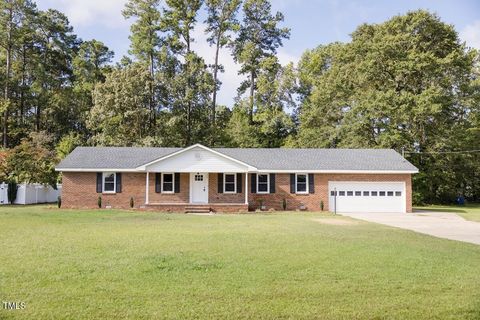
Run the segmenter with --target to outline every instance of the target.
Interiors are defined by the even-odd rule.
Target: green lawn
[[[12,311],[0,310],[0,319],[121,319],[125,318],[140,319],[229,319],[240,318],[259,319],[480,319],[480,246],[435,238],[408,231],[317,213],[289,213],[201,216],[120,211],[73,211],[36,207],[0,207],[0,301],[26,301],[25,310]]]
[[[413,208],[416,209],[425,210],[429,210],[443,212],[450,212],[455,213],[461,216],[467,220],[475,221],[480,222],[480,204],[467,204],[462,206],[456,205],[440,205],[420,206]]]

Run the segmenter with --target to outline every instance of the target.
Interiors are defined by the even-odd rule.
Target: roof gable
[[[143,171],[166,172],[225,172],[250,171],[256,169],[242,162],[237,159],[224,154],[199,144],[197,144],[155,160],[139,167],[136,169]]]

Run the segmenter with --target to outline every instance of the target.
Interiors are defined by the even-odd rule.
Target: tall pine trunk
[[[6,54],[6,74],[4,92],[4,98],[6,103],[3,117],[3,147],[6,148],[8,147],[8,126],[9,104],[9,96],[10,94],[9,89],[11,73],[11,65],[12,45],[11,40],[12,42],[13,7],[9,8],[7,23],[6,27],[7,31]]]
[[[212,128],[211,137],[211,144],[212,148],[215,144],[216,132],[216,102],[217,94],[218,86],[217,88],[218,70],[218,65],[220,46],[220,37],[221,39],[220,32],[219,32],[217,36],[216,43],[216,49],[214,67],[214,87],[212,100],[211,115],[211,124]]]
[[[248,113],[249,120],[249,124],[252,125],[253,123],[253,116],[254,106],[254,102],[255,80],[255,74],[253,70],[251,71],[250,80],[250,101]]]

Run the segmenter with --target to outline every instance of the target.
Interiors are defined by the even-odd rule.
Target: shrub
[[[13,205],[16,199],[17,195],[18,186],[16,182],[9,182],[8,185],[8,194],[7,192],[8,202]]]
[[[62,203],[61,196],[58,196],[57,200],[57,204],[58,208],[61,208]]]
[[[283,197],[282,203],[282,207],[284,211],[286,210],[287,206],[287,200],[284,198]]]
[[[132,196],[130,199],[130,208],[133,208],[134,206],[134,199]]]
[[[324,211],[324,203],[322,199],[320,202],[320,207],[321,211]]]
[[[100,195],[98,198],[97,205],[98,203],[98,208],[102,208],[102,198]]]

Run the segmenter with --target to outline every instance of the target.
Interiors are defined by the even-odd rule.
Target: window
[[[361,194],[361,191],[355,191],[355,196],[361,196],[362,192]]]
[[[258,174],[257,179],[257,193],[269,193],[269,174]]]
[[[371,196],[377,196],[378,194],[378,192],[376,191],[372,191],[371,194]]]
[[[174,191],[174,174],[172,173],[163,173],[162,176],[162,193],[173,193]]]
[[[103,173],[103,192],[106,193],[115,193],[116,191],[116,174],[114,173]]]
[[[392,191],[388,191],[387,194],[387,196],[393,196],[394,194],[394,192]]]
[[[347,191],[347,196],[353,196],[353,191]]]
[[[308,193],[308,191],[307,174],[296,174],[296,193]]]
[[[345,196],[345,191],[339,191],[339,196]]]
[[[363,191],[363,196],[369,196],[369,191]]]
[[[401,196],[402,194],[402,192],[400,191],[396,191],[395,194],[395,196]]]
[[[203,175],[201,174],[197,174],[194,176],[194,180],[197,181],[203,181]]]
[[[379,196],[385,196],[385,191],[380,191],[379,194]]]
[[[331,191],[330,195],[333,196],[335,196],[335,191]]]
[[[224,192],[227,193],[236,193],[236,174],[230,174],[226,173],[225,175],[224,173]]]

